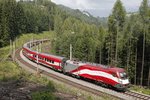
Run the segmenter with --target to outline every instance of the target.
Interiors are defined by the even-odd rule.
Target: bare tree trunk
[[[116,50],[115,55],[115,65],[117,65],[117,62],[118,58],[117,60],[118,56],[118,31],[119,33],[118,25],[118,21],[117,24],[117,28],[116,41],[116,48],[115,52]]]
[[[99,58],[99,62],[101,65],[101,56],[102,58],[101,54],[102,56],[101,49],[101,45],[100,48],[100,52],[98,53],[100,53]]]
[[[110,64],[110,48],[108,49],[108,62],[107,63]],[[109,46],[110,47],[110,46]]]
[[[114,44],[112,43],[114,43],[112,34],[111,33],[111,37],[110,50],[110,62],[112,66],[113,64],[113,53],[114,49],[113,48]]]
[[[150,89],[150,68],[149,66],[149,71],[148,82],[148,86]]]
[[[12,55],[12,40],[10,38],[10,55]]]
[[[13,46],[13,61],[15,61],[15,56],[16,44],[15,40],[14,39]]]
[[[134,83],[136,86],[136,72],[137,60],[137,44],[136,42],[136,46],[135,59],[135,72]]]
[[[48,21],[49,32],[51,30],[50,23],[50,15],[49,18],[49,23]]]
[[[143,76],[144,63],[144,59],[145,49],[145,26],[144,24],[144,28],[143,39],[143,49],[142,58],[142,62],[141,75],[140,85],[142,86]]]
[[[128,73],[129,64],[130,60],[131,49],[130,51],[131,47],[131,38],[129,38],[129,46],[127,58],[127,64],[126,69]]]
[[[111,54],[111,42],[109,40],[108,45],[108,62],[106,63],[110,64],[111,62],[111,56],[110,58]],[[111,34],[109,39],[112,41],[112,39]],[[109,44],[109,42],[110,42],[110,43]]]

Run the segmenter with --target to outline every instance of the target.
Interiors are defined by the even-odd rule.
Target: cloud
[[[94,15],[98,15],[98,14],[97,14],[95,14],[99,12],[99,14],[100,15],[102,16],[101,12],[102,13],[107,13],[103,15],[107,15],[108,16],[111,12],[115,2],[117,1],[115,0],[50,0],[53,2],[57,4],[61,4],[69,7],[75,9],[86,10],[93,13]],[[123,5],[126,9],[126,10],[130,12],[133,11],[137,11],[142,1],[143,0],[121,0],[123,4]]]
[[[69,7],[76,9],[98,9],[105,6],[106,4],[108,5],[112,5],[112,3],[116,1],[113,0],[52,0],[52,2],[55,2],[57,4],[62,4]]]

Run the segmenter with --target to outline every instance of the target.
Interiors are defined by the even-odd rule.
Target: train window
[[[111,74],[115,77],[116,77],[118,76],[114,73]]]
[[[36,55],[33,56],[36,58]]]
[[[54,64],[54,61],[51,62]]]
[[[122,79],[126,79],[128,77],[126,73],[124,72],[120,73],[121,80]]]

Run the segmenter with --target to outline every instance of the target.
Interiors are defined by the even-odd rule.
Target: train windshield
[[[120,78],[123,79],[127,79],[128,76],[127,75],[125,72],[121,72],[120,74]]]

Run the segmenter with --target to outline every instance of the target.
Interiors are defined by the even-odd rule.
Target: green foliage
[[[35,1],[22,1],[16,2],[16,0],[5,0],[0,2],[0,36],[1,34],[0,41],[0,47],[2,47],[8,45],[10,40],[14,41],[16,37],[20,36],[23,33],[29,33],[33,32],[34,33],[38,33],[44,31],[53,30],[54,28],[54,20],[53,18],[54,14],[55,10],[54,12],[55,5],[49,1],[42,1],[38,0],[36,5],[34,2]],[[42,2],[42,4],[39,3]]]
[[[120,45],[123,45],[119,43],[121,43],[121,39],[120,38],[122,35],[122,33],[124,26],[126,14],[126,12],[120,0],[117,0],[113,8],[112,14],[109,16],[108,21],[108,28],[109,34],[107,38],[108,38],[106,47],[108,52],[108,63],[111,63],[113,65],[119,65],[120,60],[119,60],[120,58],[118,56]]]
[[[80,21],[77,19],[71,17],[67,17],[63,22],[63,25],[61,25],[61,21],[58,21],[59,29],[57,26],[56,28],[61,31],[58,35],[57,34],[56,40],[53,45],[55,49],[56,53],[56,54],[60,55],[64,55],[68,57],[69,57],[69,47],[71,43],[73,46],[73,56],[81,60],[90,61],[95,61],[95,54],[98,47],[98,43],[97,36],[99,33],[98,27],[95,25],[90,25],[84,22]],[[63,46],[62,44],[63,42]],[[57,30],[56,31],[57,33]]]
[[[29,80],[35,82],[46,85],[46,89],[45,90],[33,92],[31,95],[31,98],[34,100],[56,100],[56,98],[53,93],[54,92],[55,92],[54,82],[53,84],[50,80],[49,82],[46,78],[40,78],[36,79],[38,78],[34,76],[30,76],[33,78],[29,78]]]
[[[49,81],[47,84],[47,88],[49,92],[54,92],[55,90],[55,88],[52,82]]]
[[[13,62],[7,61],[2,61],[4,62],[0,62],[0,81],[7,81],[14,80],[18,80],[21,74],[20,70]]]
[[[1,48],[0,51],[0,62],[4,61],[8,58],[10,50],[10,48],[8,47],[3,47],[5,48]]]
[[[91,96],[90,96],[86,99],[89,100],[93,100]]]
[[[145,87],[135,86],[135,85],[131,87],[130,90],[133,90],[137,92],[143,93],[149,95],[150,95],[150,89],[144,88]]]
[[[148,4],[148,0],[143,0],[143,1],[139,9],[140,16],[142,17],[143,22],[147,23],[148,19],[148,16],[149,12],[148,14],[149,9]]]
[[[53,94],[46,91],[41,91],[43,92],[36,92],[32,93],[32,94],[31,96],[32,100],[56,100],[55,96]]]
[[[25,30],[24,25],[25,25],[23,20],[24,18],[24,13],[21,5],[14,0],[4,0],[6,1],[1,1],[0,4],[1,5],[0,10],[1,11],[0,14],[0,36],[1,34],[0,41],[0,47],[4,46],[8,44],[10,39],[13,40],[14,40],[16,36],[17,36],[23,32],[24,32],[24,28]]]
[[[113,23],[117,24],[118,24],[118,25],[121,31],[124,25],[126,14],[125,8],[123,6],[120,0],[117,0],[113,8],[112,16],[114,17],[113,20],[114,21],[116,21]]]

